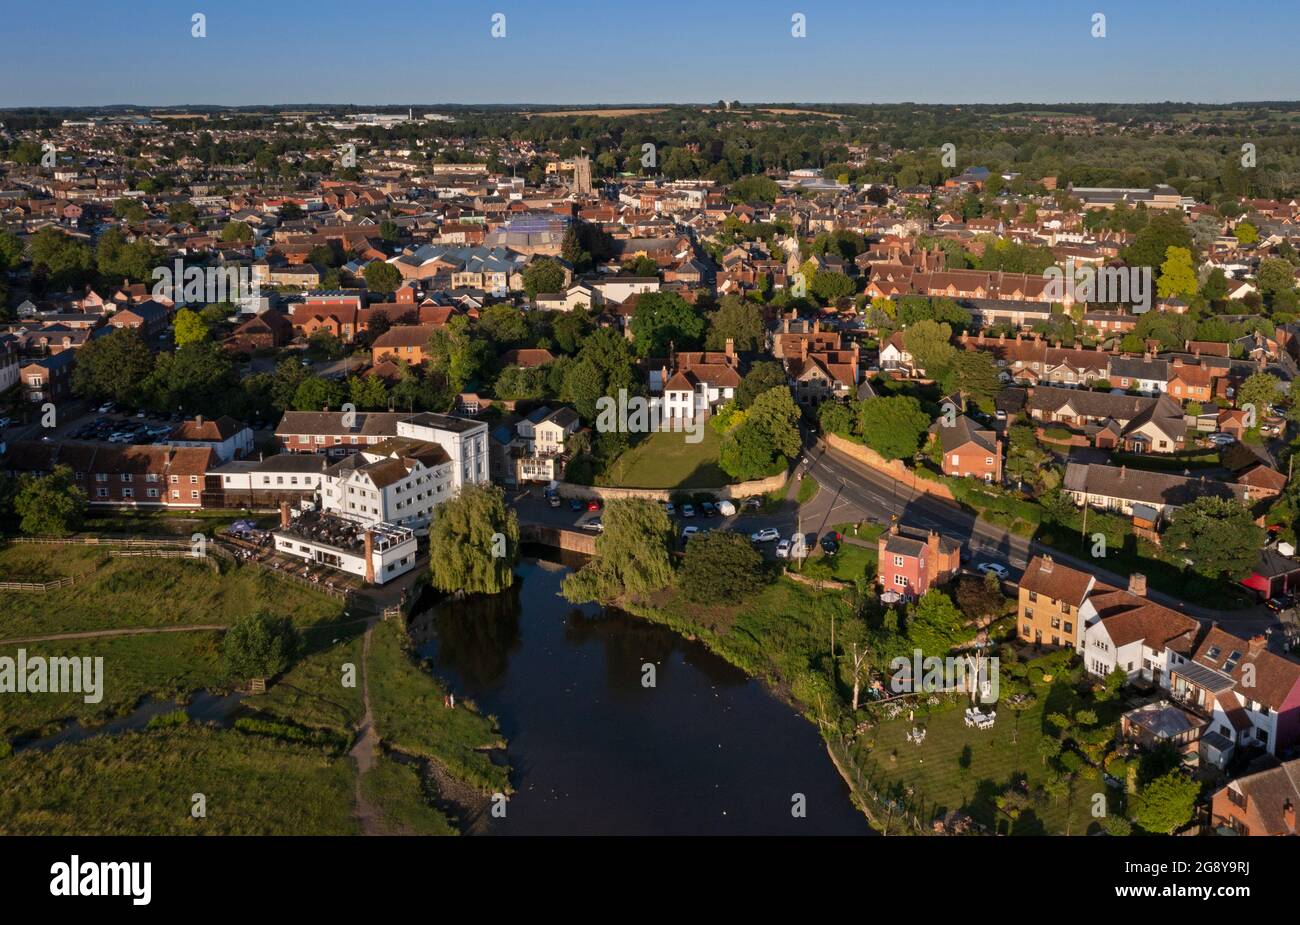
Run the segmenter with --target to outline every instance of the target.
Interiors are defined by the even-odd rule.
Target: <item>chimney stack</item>
[[[1284,802],[1282,815],[1284,824],[1288,832],[1292,834],[1296,834],[1296,815],[1295,806],[1291,800],[1288,799]]]
[[[1128,592],[1139,597],[1145,597],[1147,592],[1147,580],[1145,574],[1138,572],[1133,572],[1129,578]]]
[[[928,532],[927,541],[927,550],[931,569],[938,570],[939,557],[940,553],[940,538],[937,532],[932,530]]]
[[[1053,558],[1049,555],[1045,555],[1041,557],[1040,568],[1040,572],[1043,574],[1051,574],[1053,567]]]
[[[725,341],[725,354],[729,360],[735,357],[734,339],[728,336]]]
[[[204,420],[203,415],[199,414],[195,418],[196,427],[202,427]]]
[[[368,584],[374,584],[374,568],[372,555],[374,550],[373,530],[367,529],[364,535],[365,579]]]
[[[1258,634],[1249,638],[1248,647],[1248,651],[1252,656],[1257,655],[1265,649],[1266,643],[1266,638],[1263,634]]]
[[[280,524],[281,528],[287,528],[290,524],[290,507],[288,501],[281,501],[279,506],[280,512]]]

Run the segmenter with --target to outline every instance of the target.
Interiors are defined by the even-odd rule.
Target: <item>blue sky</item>
[[[108,0],[6,0],[0,7],[0,107],[24,105],[358,103],[573,103],[704,102],[721,98],[771,102],[917,102],[1224,101],[1300,99],[1300,69],[1288,62],[1300,24],[1300,4],[1290,0],[1218,0],[805,0],[721,2],[706,0],[466,0],[454,3],[435,0]],[[198,11],[207,16],[207,38],[191,37],[191,16]],[[791,16],[806,15],[807,38],[791,37]],[[1092,38],[1092,15],[1106,14],[1106,38]],[[505,13],[506,37],[491,37],[491,16]]]

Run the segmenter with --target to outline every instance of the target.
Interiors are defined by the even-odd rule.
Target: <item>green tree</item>
[[[305,378],[297,387],[292,402],[294,410],[303,411],[318,411],[324,409],[341,407],[344,400],[344,389],[339,383],[314,375]]]
[[[358,410],[371,411],[380,411],[388,409],[388,389],[384,380],[378,376],[372,375],[352,376],[348,378],[348,393],[350,401]]]
[[[716,311],[708,314],[708,331],[705,343],[706,350],[723,350],[728,339],[732,340],[735,350],[745,352],[758,350],[765,340],[766,328],[761,309],[753,302],[734,294],[729,294],[722,299]]]
[[[558,293],[564,290],[566,274],[564,267],[554,258],[540,257],[531,261],[525,268],[522,274],[525,292],[529,300],[534,300],[538,293]]]
[[[893,396],[866,400],[859,405],[858,425],[864,441],[868,446],[887,459],[909,458],[915,454],[931,422],[915,398],[908,396]]]
[[[1151,781],[1137,792],[1134,807],[1133,819],[1141,828],[1150,833],[1170,834],[1190,822],[1200,790],[1200,785],[1176,769]]]
[[[1193,251],[1190,229],[1184,224],[1181,211],[1175,210],[1158,213],[1135,235],[1133,241],[1122,253],[1124,261],[1130,266],[1145,266],[1157,268],[1166,260],[1170,246]]]
[[[670,555],[673,543],[674,528],[665,511],[657,503],[644,499],[610,499],[603,514],[604,531],[596,538],[594,557],[580,569],[565,578],[562,593],[572,603],[594,601],[610,603],[626,595],[645,595],[668,586],[673,577]]]
[[[1190,249],[1170,246],[1167,250],[1166,258],[1160,269],[1160,273],[1157,283],[1157,293],[1160,298],[1189,298],[1196,294],[1199,287]]]
[[[1240,244],[1245,245],[1251,245],[1256,243],[1259,239],[1258,230],[1254,225],[1246,221],[1241,221],[1235,226],[1234,235]]]
[[[173,323],[174,339],[178,347],[206,340],[209,335],[208,326],[198,314],[187,308],[181,308],[176,312]]]
[[[903,338],[905,348],[911,355],[916,366],[931,376],[935,376],[952,365],[957,350],[951,344],[952,329],[948,324],[927,320],[920,320],[905,329]]]
[[[248,243],[253,240],[254,232],[248,224],[240,221],[233,221],[226,224],[222,229],[221,240],[226,243]]]
[[[1246,577],[1256,565],[1264,537],[1263,529],[1256,525],[1248,509],[1232,499],[1206,496],[1178,509],[1164,535],[1165,548],[1191,561],[1192,567],[1197,573],[1212,578],[1225,577],[1236,580]]]
[[[832,304],[843,298],[853,295],[855,289],[855,285],[852,279],[842,273],[824,270],[818,270],[813,274],[809,289],[813,296],[824,305]]]
[[[24,475],[20,478],[13,500],[13,507],[23,533],[30,535],[65,536],[79,529],[83,520],[87,498],[85,492],[76,485],[71,467],[59,465],[50,474],[43,476]]]
[[[1266,372],[1257,372],[1252,374],[1243,382],[1238,391],[1237,396],[1238,406],[1243,408],[1247,405],[1253,405],[1257,422],[1268,414],[1268,407],[1279,400],[1281,393],[1278,378]]]
[[[514,579],[513,569],[518,560],[519,532],[517,515],[506,506],[503,492],[496,486],[465,484],[456,495],[436,508],[429,536],[430,548],[438,551],[431,558],[432,582],[440,591],[494,594],[511,587]]]
[[[673,292],[648,292],[640,295],[630,320],[634,349],[638,357],[666,357],[671,346],[678,350],[691,349],[699,345],[705,329],[705,321],[681,296]]]
[[[522,313],[511,305],[506,303],[499,303],[488,307],[481,312],[479,322],[479,329],[495,343],[502,347],[514,346],[524,342],[529,336],[528,324]]]
[[[787,379],[784,369],[780,363],[766,360],[755,362],[742,380],[736,395],[737,404],[742,409],[748,409],[760,395],[773,388],[787,388]]]
[[[368,264],[364,271],[364,277],[367,289],[377,293],[394,293],[402,283],[401,273],[392,265],[380,260],[375,260]]]
[[[764,582],[765,569],[763,557],[742,535],[729,531],[714,531],[691,539],[686,548],[680,578],[681,588],[689,599],[700,602],[739,601],[756,592]]]
[[[30,252],[33,266],[45,275],[51,288],[59,290],[79,286],[90,280],[94,272],[94,255],[88,246],[75,240],[52,226],[46,226],[31,237]]]
[[[142,404],[142,385],[154,368],[154,358],[139,332],[130,328],[121,328],[105,336],[88,340],[77,352],[77,361],[72,370],[72,386],[75,393],[96,400],[110,399],[123,404]]]
[[[229,677],[236,679],[273,678],[287,670],[297,656],[302,646],[300,635],[288,617],[276,617],[259,612],[240,617],[226,632],[222,641],[222,656]]]

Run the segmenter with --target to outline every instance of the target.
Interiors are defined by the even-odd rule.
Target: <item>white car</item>
[[[1235,436],[1225,433],[1213,433],[1206,438],[1212,444],[1218,446],[1227,446],[1236,442]]]
[[[598,532],[603,532],[604,527],[600,518],[596,518],[581,525],[583,529]]]
[[[789,558],[791,546],[791,541],[788,539],[782,539],[776,548],[775,554],[777,558]]]
[[[682,539],[683,543],[688,542],[693,537],[699,534],[701,531],[699,527],[694,525],[685,527],[682,533]]]
[[[685,518],[693,518],[696,514],[694,506],[691,504],[684,504],[681,509],[681,515]]]
[[[976,566],[976,571],[983,575],[991,574],[995,575],[998,579],[1003,580],[1007,579],[1010,573],[1008,568],[998,563],[990,562],[984,562]]]
[[[749,538],[752,543],[760,543],[773,542],[780,539],[779,531],[775,528],[765,528],[751,534]]]

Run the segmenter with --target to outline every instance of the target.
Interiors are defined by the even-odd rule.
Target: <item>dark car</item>
[[[561,506],[562,500],[558,494],[554,491],[549,490],[545,493],[545,497],[550,507],[557,508]]]
[[[580,499],[575,498],[570,500],[570,509],[575,512],[582,512],[585,508],[585,503]]]
[[[832,531],[823,536],[819,542],[824,552],[828,555],[834,555],[840,547],[842,536],[840,533]]]
[[[1281,612],[1290,608],[1294,605],[1294,599],[1289,595],[1280,595],[1268,599],[1265,603],[1268,608],[1276,612]]]
[[[701,504],[702,515],[706,517],[713,517],[717,515],[716,505],[712,502],[706,501]]]

